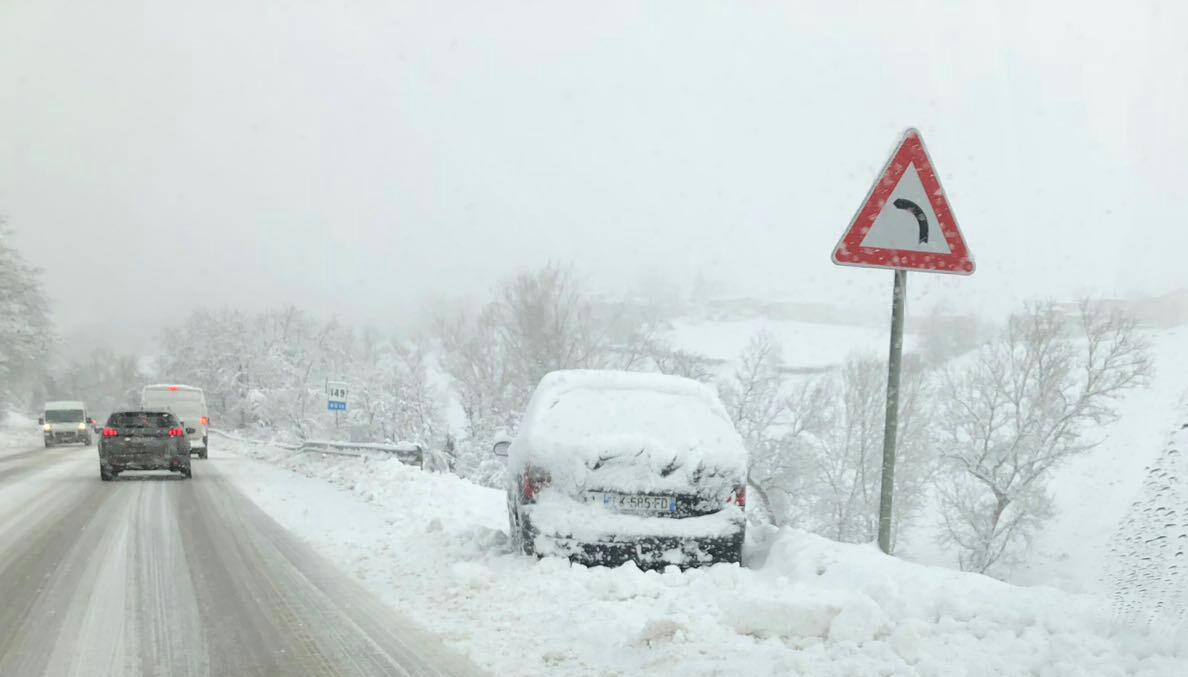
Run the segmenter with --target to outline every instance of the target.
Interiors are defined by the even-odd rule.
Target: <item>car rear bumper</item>
[[[672,564],[682,568],[722,563],[740,563],[745,533],[745,521],[737,521],[734,529],[727,532],[702,535],[635,535],[625,536],[605,534],[593,539],[586,538],[580,539],[563,535],[538,533],[529,520],[525,520],[526,540],[531,540],[530,549],[537,555],[565,557],[576,563],[591,566],[616,567],[632,561],[641,569],[661,569]]]
[[[175,456],[171,454],[147,453],[139,454],[110,454],[102,455],[100,459],[101,464],[106,470],[119,472],[125,470],[178,470],[189,467],[190,463],[188,456]]]

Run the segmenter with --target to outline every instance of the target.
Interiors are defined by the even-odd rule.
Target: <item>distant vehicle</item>
[[[38,420],[42,427],[44,442],[47,448],[62,443],[80,443],[89,447],[92,443],[91,425],[95,422],[88,416],[85,403],[80,401],[53,401],[45,403],[43,414]]]
[[[141,406],[146,409],[163,409],[173,412],[181,421],[192,450],[203,459],[207,459],[209,450],[208,434],[209,416],[203,390],[193,386],[169,384],[146,385],[142,390]]]
[[[611,371],[560,371],[547,374],[538,385],[514,440],[496,440],[494,453],[508,456],[508,510],[512,544],[526,554],[563,556],[582,564],[616,566],[632,560],[642,568],[658,568],[672,563],[684,567],[720,562],[740,562],[745,530],[747,453],[715,391],[700,383],[675,376]]]
[[[101,479],[109,482],[122,472],[129,470],[168,470],[181,473],[187,479],[191,477],[190,446],[180,420],[174,413],[161,409],[115,411],[109,417],[101,435],[98,447]]]

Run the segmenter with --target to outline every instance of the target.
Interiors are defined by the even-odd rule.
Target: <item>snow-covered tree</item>
[[[874,357],[849,357],[838,372],[809,378],[787,376],[779,346],[769,334],[762,332],[754,336],[743,351],[731,376],[718,386],[727,410],[750,451],[749,483],[758,500],[753,504],[776,525],[794,524],[838,540],[860,542],[873,540],[877,535],[886,381],[886,363]],[[933,465],[930,424],[921,413],[926,406],[929,377],[919,361],[908,355],[902,379],[897,454],[895,530],[911,518],[923,500]]]
[[[846,361],[838,374],[824,378],[826,386],[814,394],[811,402],[799,402],[800,408],[811,411],[816,409],[815,424],[802,439],[804,454],[807,458],[812,487],[804,496],[814,504],[804,509],[813,529],[839,541],[868,543],[877,537],[882,470],[887,368],[885,360],[870,356],[853,356]],[[933,428],[926,413],[930,403],[930,378],[919,359],[909,354],[905,359],[901,376],[894,485],[893,535],[916,514],[925,497],[935,458]]]
[[[11,243],[11,233],[0,219],[0,420],[13,404],[27,405],[33,384],[40,382],[46,368],[47,358],[53,339],[47,301],[42,286],[38,270],[30,266]]]
[[[86,402],[91,413],[98,418],[118,408],[138,405],[140,398],[141,389],[149,378],[136,356],[116,353],[110,349],[98,348],[83,358],[72,360],[52,371],[45,380],[46,399],[79,399]]]
[[[1019,556],[1038,527],[1052,512],[1052,501],[1046,489],[1051,473],[1064,461],[1096,446],[1089,429],[1115,420],[1116,400],[1127,391],[1143,384],[1152,368],[1147,346],[1131,317],[1087,302],[1071,313],[1053,304],[1030,305],[1010,318],[1002,334],[964,361],[945,370],[937,403],[939,411],[943,468],[938,484],[945,525],[942,542],[957,548],[962,569],[986,572]]]

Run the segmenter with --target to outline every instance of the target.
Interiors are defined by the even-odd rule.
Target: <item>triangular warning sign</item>
[[[833,252],[833,262],[843,265],[926,271],[968,275],[974,271],[974,262],[960,231],[920,136],[916,129],[909,129],[873,186],[865,201]]]

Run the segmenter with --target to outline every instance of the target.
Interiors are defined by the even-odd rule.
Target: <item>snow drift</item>
[[[1178,645],[1170,627],[1143,633],[1113,624],[1104,601],[1047,588],[1019,588],[983,576],[912,564],[884,555],[871,545],[842,545],[798,530],[752,530],[745,569],[729,564],[685,571],[642,572],[631,564],[615,569],[579,567],[557,558],[538,560],[508,553],[503,493],[476,486],[452,476],[426,474],[392,460],[327,457],[239,444],[234,450],[268,463],[226,458],[211,463],[243,463],[231,477],[259,504],[381,595],[495,674],[537,675],[680,674],[812,675],[816,677],[866,675],[1004,676],[1141,675],[1150,677],[1188,674],[1188,648]]]

